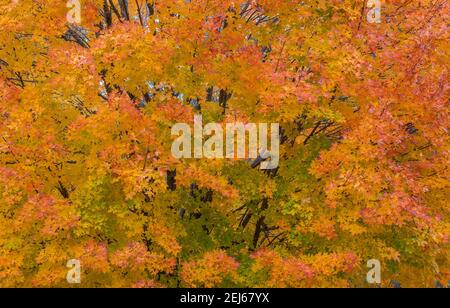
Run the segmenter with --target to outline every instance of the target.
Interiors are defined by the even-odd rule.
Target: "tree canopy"
[[[0,0],[0,253],[0,286],[66,286],[67,260],[80,259],[83,287],[364,287],[368,260],[377,258],[382,264],[382,286],[390,286],[394,280],[406,287],[446,285],[450,278],[449,249],[449,63],[448,0],[402,0],[382,1],[382,23],[368,23],[368,2],[359,0],[245,0],[81,1],[80,23],[67,22],[67,1],[23,0]],[[204,122],[280,123],[280,164],[276,170],[262,171],[246,160],[208,159],[175,159],[171,153],[171,127],[177,122],[193,124],[194,114],[202,113]]]

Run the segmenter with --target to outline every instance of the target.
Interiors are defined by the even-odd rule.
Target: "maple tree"
[[[117,1],[81,0],[81,24],[67,23],[67,1],[23,0],[0,0],[0,286],[66,286],[66,263],[70,258],[82,261],[82,287],[354,287],[369,286],[365,281],[367,260],[376,258],[383,264],[382,285],[423,286],[447,285],[449,278],[449,143],[448,2],[444,0],[395,0],[383,2],[383,22],[367,23],[367,1],[347,0],[256,0],[250,1],[212,0]],[[276,170],[262,171],[244,160],[175,159],[171,153],[171,127],[176,123],[193,123],[194,114],[201,113],[205,122],[281,123],[280,165]]]

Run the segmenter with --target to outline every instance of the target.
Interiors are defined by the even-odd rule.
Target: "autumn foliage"
[[[395,281],[406,287],[433,287],[447,284],[450,278],[449,163],[449,3],[445,0],[382,0],[382,23],[368,23],[366,1],[356,0],[245,0],[81,1],[81,24],[68,23],[66,1],[34,0],[0,1],[0,287],[68,287],[66,262],[73,258],[81,261],[81,287],[366,287],[367,260],[378,259],[382,265],[382,287],[389,287]],[[201,113],[205,122],[281,123],[280,165],[277,170],[261,171],[246,160],[175,159],[171,153],[171,126],[178,122],[192,124],[195,113]]]

